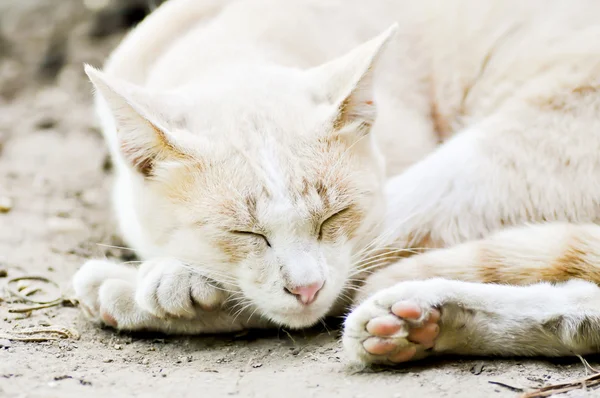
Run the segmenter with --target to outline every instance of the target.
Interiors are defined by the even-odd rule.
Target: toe
[[[401,301],[394,304],[391,309],[393,314],[397,315],[399,317],[407,319],[418,319],[422,316],[422,312],[421,308],[417,305],[406,301]]]
[[[405,362],[411,359],[415,356],[416,352],[416,347],[413,346],[400,351],[389,357],[389,360],[396,363]]]
[[[102,321],[107,325],[113,327],[113,328],[117,328],[118,326],[118,324],[116,320],[112,315],[105,311],[102,311],[101,314]]]
[[[436,324],[429,323],[424,326],[420,328],[415,328],[410,331],[408,338],[413,342],[421,344],[425,348],[429,348],[433,346],[435,340],[439,333],[439,326]]]
[[[197,275],[195,279],[191,285],[190,292],[195,303],[202,311],[211,312],[220,309],[223,303],[227,299],[224,291],[217,288],[212,285],[203,278]]]
[[[371,334],[375,336],[382,336],[380,337],[390,336],[395,334],[401,330],[403,326],[403,322],[394,315],[389,315],[372,319],[367,323],[366,330]]]
[[[363,346],[368,353],[375,355],[382,355],[387,354],[391,352],[396,349],[396,344],[393,342],[381,339],[374,337],[372,337],[367,339],[363,342]]]
[[[426,323],[437,323],[439,320],[441,316],[441,315],[440,311],[436,309],[432,309],[426,321]]]

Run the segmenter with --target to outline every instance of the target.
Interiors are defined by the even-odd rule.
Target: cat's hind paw
[[[410,297],[407,293],[413,289],[402,290],[403,283],[376,294],[352,311],[346,320],[343,337],[344,347],[348,354],[355,360],[365,363],[395,364],[424,358],[430,354],[435,344],[440,331],[440,325],[441,309],[436,304],[434,300],[423,300]]]

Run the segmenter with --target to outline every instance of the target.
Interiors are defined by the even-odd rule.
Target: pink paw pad
[[[397,363],[411,360],[420,351],[433,347],[440,330],[438,323],[441,315],[439,310],[432,308],[425,313],[418,305],[403,301],[394,304],[391,308],[391,314],[373,318],[366,324],[366,330],[372,337],[367,338],[363,343],[364,349],[372,355],[386,356],[389,361]],[[407,346],[406,340],[412,344]]]

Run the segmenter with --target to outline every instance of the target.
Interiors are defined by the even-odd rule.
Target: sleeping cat
[[[397,363],[443,353],[487,355],[565,355],[597,352],[600,347],[600,287],[600,227],[593,224],[600,217],[600,133],[600,25],[596,24],[600,5],[596,1],[436,0],[415,1],[303,0],[169,0],[132,31],[110,57],[102,72],[88,66],[86,71],[97,91],[97,111],[118,172],[114,200],[123,236],[144,260],[139,269],[98,259],[87,262],[74,276],[74,288],[84,310],[95,320],[122,330],[152,329],[169,333],[207,333],[283,325],[296,328],[311,326],[327,315],[341,315],[350,304],[355,304],[345,323],[343,342],[350,357],[365,362]]]

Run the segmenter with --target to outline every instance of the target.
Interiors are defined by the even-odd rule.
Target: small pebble
[[[471,369],[471,373],[475,375],[480,375],[482,372],[484,368],[484,363],[482,362],[477,362]]]
[[[0,278],[3,278],[8,276],[8,271],[6,269],[0,268]]]
[[[57,122],[57,120],[51,117],[46,116],[39,119],[36,123],[36,128],[45,130],[50,129],[56,126]]]
[[[193,357],[191,356],[181,356],[177,359],[176,363],[191,362],[193,361]]]
[[[0,348],[8,348],[12,346],[12,344],[10,340],[6,339],[0,339]]]
[[[114,347],[114,349],[118,350],[122,350],[122,345],[118,344],[115,344]]]
[[[108,359],[104,359],[103,362],[106,363],[112,363],[113,361],[113,359],[111,358],[106,358]]]
[[[13,201],[11,198],[7,197],[0,197],[0,213],[7,213],[11,211],[13,207]]]

